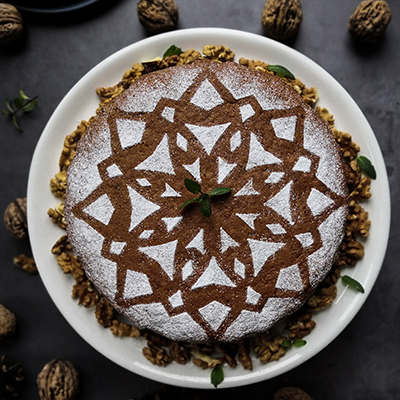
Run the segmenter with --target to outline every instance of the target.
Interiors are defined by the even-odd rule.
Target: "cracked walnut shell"
[[[4,215],[4,221],[8,231],[9,231],[14,238],[20,240],[27,239],[28,235],[27,218],[27,198],[17,198],[7,206]]]
[[[179,19],[179,14],[177,5],[174,0],[140,0],[137,7],[137,10],[140,23],[148,30],[153,33],[159,33],[171,30],[176,27]]]
[[[74,366],[68,361],[59,360],[55,359],[45,365],[44,367],[37,377],[37,382],[39,395],[41,400],[71,400],[75,398],[79,391],[79,384],[78,373]]]
[[[262,26],[269,37],[280,41],[284,41],[293,37],[298,33],[303,17],[302,6],[300,0],[267,0],[264,7],[262,15]]]
[[[3,339],[10,336],[14,334],[16,329],[16,318],[15,314],[11,311],[9,310],[1,304],[0,305],[0,339]]]
[[[9,4],[4,3],[0,3],[0,46],[7,44],[16,40],[21,36],[23,31],[22,18],[18,10],[13,6]]]
[[[387,2],[383,1],[368,0],[366,1],[362,1],[351,16],[348,25],[348,29],[351,36],[358,40],[368,43],[374,43],[382,37],[391,19],[391,11]]]

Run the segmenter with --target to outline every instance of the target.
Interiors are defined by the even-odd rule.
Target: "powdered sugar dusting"
[[[296,264],[286,268],[281,269],[276,284],[276,288],[286,290],[290,290],[299,291],[304,288],[301,277],[299,268],[297,264]]]
[[[304,300],[304,292],[323,278],[320,265],[330,264],[339,243],[335,242],[336,230],[342,232],[347,207],[331,219],[332,212],[341,204],[331,192],[343,190],[343,181],[332,177],[342,173],[339,155],[332,139],[326,139],[326,128],[307,107],[298,102],[294,91],[276,79],[231,63],[220,64],[203,61],[189,66],[179,66],[143,76],[101,111],[79,144],[80,149],[71,166],[74,181],[67,185],[79,193],[65,207],[69,227],[75,228],[73,210],[82,220],[81,233],[73,234],[78,256],[84,253],[81,263],[100,265],[99,272],[88,272],[114,305],[139,326],[154,330],[175,340],[234,340],[253,332],[264,331],[283,316],[299,307],[301,302],[291,297],[296,290]],[[234,192],[220,201],[233,208],[221,219],[212,215],[212,229],[203,220],[190,228],[180,222],[187,216],[179,208],[182,184],[186,172],[204,187],[217,184],[227,182]],[[297,264],[303,247],[310,253],[315,239],[322,247],[308,258],[308,265]],[[259,282],[272,280],[268,287],[277,288],[280,298],[274,298],[260,290]],[[127,158],[121,162],[121,149],[112,154],[109,123],[113,131],[113,147],[119,141]],[[319,227],[302,229],[296,223],[304,217],[311,223],[318,219]],[[131,213],[129,227],[121,222],[121,205]],[[255,115],[265,117],[265,132],[257,126]],[[194,311],[186,306],[196,302],[196,298],[206,299]],[[273,261],[279,262],[280,273],[270,273]],[[288,154],[300,154],[289,159],[278,147],[288,149]],[[305,189],[300,193],[297,178],[305,182]],[[191,112],[180,120],[184,106]],[[115,305],[115,300],[125,298],[131,301]],[[123,189],[117,193],[110,190],[116,185]],[[296,149],[303,144],[302,135],[304,115],[304,148]],[[235,307],[230,296],[237,292]],[[321,194],[321,182],[329,188]],[[300,200],[301,210],[291,205]],[[135,263],[137,252],[141,253],[139,263]],[[240,100],[237,105],[232,102],[232,96]],[[151,130],[159,122],[163,128]],[[217,119],[218,114],[233,117]],[[310,212],[302,206],[308,203]],[[193,120],[186,117],[195,113]]]

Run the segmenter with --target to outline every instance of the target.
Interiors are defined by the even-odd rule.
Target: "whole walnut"
[[[297,387],[283,387],[276,392],[274,393],[273,400],[312,400],[312,398],[305,392],[301,389]]]
[[[298,33],[303,18],[302,6],[300,0],[267,0],[264,7],[262,15],[262,26],[269,37],[280,41],[284,41],[293,37]]]
[[[75,398],[79,391],[79,384],[78,373],[74,366],[68,361],[66,361],[55,359],[45,365],[37,378],[38,391],[41,400],[71,400]]]
[[[25,239],[28,237],[27,220],[27,198],[17,198],[8,205],[5,211],[4,216],[4,221],[6,226],[8,230],[14,238],[19,239]]]
[[[379,0],[369,0],[365,1],[362,1],[351,16],[348,25],[348,29],[351,36],[358,40],[368,43],[374,43],[382,37],[391,19],[391,11],[387,2]]]
[[[178,7],[174,0],[140,0],[137,7],[137,10],[140,23],[148,30],[153,33],[159,33],[168,31],[174,29],[177,25],[179,18],[179,14]]]
[[[21,36],[23,31],[22,18],[18,10],[13,6],[9,4],[4,3],[0,3],[0,46],[11,42],[17,39]]]
[[[0,303],[0,339],[3,339],[10,336],[14,334],[16,329],[16,318],[15,314],[2,305]]]

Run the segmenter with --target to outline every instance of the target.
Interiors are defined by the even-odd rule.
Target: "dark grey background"
[[[389,246],[382,271],[372,292],[362,309],[344,332],[322,352],[301,366],[279,377],[255,385],[227,390],[202,391],[202,396],[210,398],[252,398],[272,399],[273,392],[283,386],[300,386],[316,400],[351,399],[400,399],[400,344],[399,271],[400,247],[399,231],[400,213],[398,208],[400,147],[399,116],[400,57],[399,53],[400,31],[400,1],[389,0],[393,16],[383,41],[374,46],[361,46],[354,43],[347,31],[347,23],[359,0],[302,0],[304,16],[299,35],[289,45],[314,60],[335,77],[357,102],[374,130],[384,155],[391,186],[392,222]],[[15,197],[25,197],[30,162],[36,144],[47,121],[60,101],[73,85],[90,69],[117,50],[149,36],[138,22],[136,11],[137,0],[114,0],[95,3],[83,9],[70,13],[47,15],[22,12],[25,28],[24,37],[15,45],[0,49],[0,109],[5,108],[5,97],[16,97],[20,88],[30,95],[39,95],[39,106],[30,114],[19,119],[24,132],[20,134],[5,117],[0,116],[0,213]],[[55,358],[70,360],[80,372],[81,392],[79,399],[137,399],[149,389],[158,389],[161,385],[124,370],[98,353],[79,337],[54,306],[39,277],[30,275],[14,266],[13,257],[23,252],[29,253],[29,244],[14,240],[3,226],[0,230],[0,302],[15,312],[18,318],[18,332],[14,337],[0,342],[0,354],[8,354],[13,360],[23,362],[26,378],[20,393],[23,399],[38,399],[35,378],[45,363]],[[265,0],[177,0],[180,12],[179,29],[198,27],[226,27],[264,35],[260,20]]]

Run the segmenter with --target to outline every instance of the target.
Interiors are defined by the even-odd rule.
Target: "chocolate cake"
[[[299,96],[294,89],[275,76],[249,69],[233,62],[220,63],[201,60],[189,65],[172,67],[143,76],[98,112],[87,132],[78,145],[76,155],[68,170],[65,214],[69,239],[89,278],[118,311],[140,328],[148,328],[174,340],[193,341],[233,341],[253,333],[267,331],[278,321],[297,310],[313,292],[331,268],[343,237],[347,213],[347,191],[340,152],[328,126]],[[180,210],[180,206],[194,195],[184,187],[185,178],[198,182],[205,194],[220,186],[231,188],[231,193],[211,198],[211,217],[204,216],[196,202]]]

